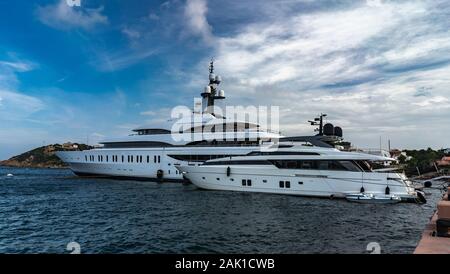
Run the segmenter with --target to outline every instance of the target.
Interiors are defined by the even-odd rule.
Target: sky
[[[216,70],[222,77],[228,105],[275,105],[280,107],[280,130],[285,135],[312,135],[314,129],[306,122],[321,112],[327,113],[329,121],[343,128],[345,138],[360,147],[379,147],[381,138],[383,148],[390,139],[392,148],[450,148],[450,6],[447,1],[394,1],[372,0],[365,1],[259,0],[177,0],[159,1],[129,0],[80,0],[80,6],[73,0],[0,0],[0,160],[38,146],[69,141],[94,144],[105,137],[127,135],[131,129],[140,125],[161,122],[169,117],[171,108],[180,105],[193,106],[193,100],[207,83],[209,59],[214,58]]]

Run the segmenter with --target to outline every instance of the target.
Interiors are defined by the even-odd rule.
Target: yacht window
[[[302,185],[304,183],[301,181],[299,181],[298,184]]]
[[[160,156],[158,154],[158,163],[160,163]]]
[[[267,179],[266,181],[264,178],[263,183],[267,183]]]
[[[336,161],[328,161],[328,169],[331,170],[338,170],[345,171],[346,169],[340,162]]]
[[[242,186],[246,186],[246,180],[244,178],[242,181]]]
[[[280,188],[284,188],[284,181],[279,181],[279,186]]]
[[[290,188],[290,181],[286,181],[285,183],[285,187],[288,188]]]
[[[155,159],[157,159],[155,154],[154,158],[154,162],[155,164],[157,160]]]
[[[297,167],[297,161],[288,161],[287,164],[287,168],[290,169],[296,169]]]
[[[227,161],[222,161],[206,162],[202,165],[270,165],[272,164],[268,161],[264,160],[240,160],[242,161],[234,160],[229,160]]]
[[[121,158],[122,158],[122,162],[124,162],[124,155],[122,155]]]
[[[170,134],[171,132],[170,130],[162,129],[139,129],[134,131],[138,133],[138,135],[149,135],[166,134]]]
[[[147,155],[147,162],[148,164],[150,160],[150,156],[148,155]]]
[[[107,154],[106,158],[106,162],[109,162],[109,156]]]
[[[86,163],[88,160],[87,159],[87,155],[85,155],[85,159]]]
[[[357,172],[361,172],[361,169],[355,164],[351,161],[339,161],[340,164],[348,171]]]
[[[315,165],[314,166],[315,161],[301,161],[302,165],[301,166],[302,169],[313,169]]]
[[[371,172],[372,170],[371,165],[366,161],[356,161],[356,162],[359,166],[363,170],[366,172]]]
[[[313,152],[302,152],[284,151],[276,151],[268,152],[254,151],[247,154],[247,155],[251,156],[268,155],[309,155],[320,155],[319,153]]]
[[[252,181],[251,180],[247,180],[247,186],[252,186]]]

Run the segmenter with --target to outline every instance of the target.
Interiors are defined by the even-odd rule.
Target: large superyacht
[[[134,129],[131,135],[120,138],[108,139],[100,142],[101,146],[93,149],[81,151],[63,151],[57,152],[57,156],[63,161],[68,164],[70,168],[76,175],[83,176],[117,177],[143,179],[156,179],[168,181],[183,181],[183,176],[175,166],[180,165],[196,165],[211,159],[243,155],[261,148],[261,146],[273,144],[283,137],[278,132],[274,132],[264,129],[257,123],[241,120],[227,118],[215,113],[215,101],[225,99],[224,90],[218,90],[218,86],[221,82],[221,77],[214,74],[214,65],[211,60],[209,71],[209,83],[201,94],[202,100],[200,111],[194,109],[188,117],[176,120],[169,120],[163,125],[158,127],[144,126]],[[181,130],[174,131],[173,128],[181,128]]]

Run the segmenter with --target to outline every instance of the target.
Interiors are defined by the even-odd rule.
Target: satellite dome
[[[324,135],[331,136],[335,135],[334,134],[334,128],[333,124],[329,123],[328,123],[324,125],[323,130]]]
[[[220,84],[222,80],[221,78],[222,77],[218,75],[216,76],[215,77],[215,82],[216,84]]]

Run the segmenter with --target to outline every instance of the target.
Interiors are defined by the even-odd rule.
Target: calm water
[[[291,196],[208,191],[197,190],[193,185],[186,186],[172,183],[159,184],[151,182],[123,181],[102,179],[81,179],[73,176],[69,170],[0,168],[0,253],[69,253],[66,249],[67,243],[75,241],[81,244],[81,253],[305,253],[364,253],[369,242],[379,242],[382,253],[412,253],[440,195],[436,189],[429,197],[428,205],[403,204],[391,205],[361,205],[339,200],[304,198]],[[14,173],[14,178],[7,178],[6,173]]]

